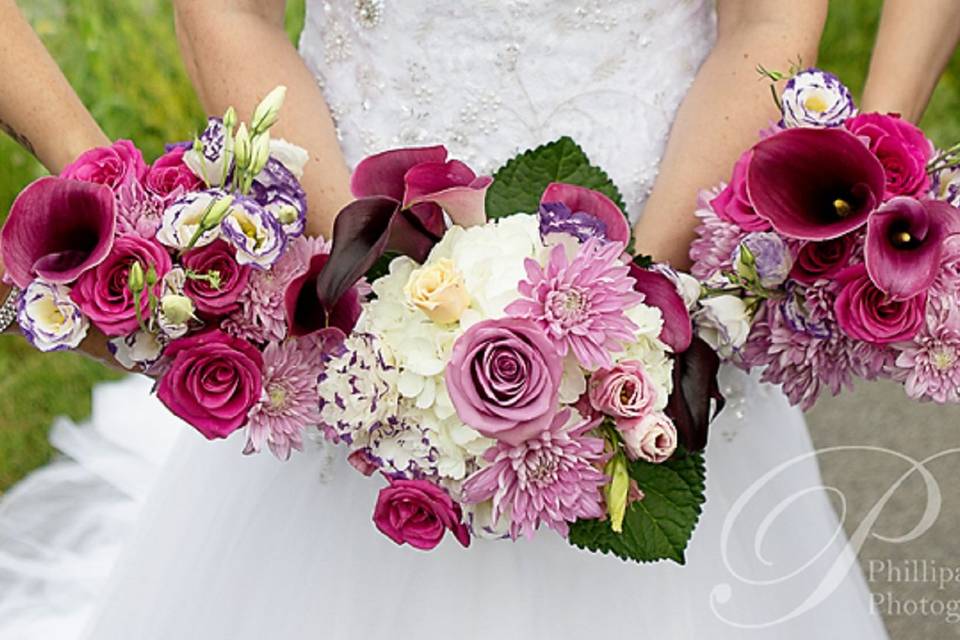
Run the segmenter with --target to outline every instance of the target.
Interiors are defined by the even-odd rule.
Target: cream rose
[[[470,297],[465,287],[463,276],[457,269],[453,261],[447,258],[442,258],[413,271],[404,288],[404,293],[408,301],[423,312],[432,321],[439,324],[448,324],[458,321],[465,310],[470,304]]]

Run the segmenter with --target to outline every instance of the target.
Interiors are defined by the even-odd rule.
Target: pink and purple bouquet
[[[956,171],[960,146],[939,153],[920,129],[894,114],[858,113],[848,90],[833,74],[810,68],[790,77],[777,101],[784,117],[736,162],[730,183],[703,193],[697,214],[701,222],[692,250],[693,274],[703,282],[703,297],[694,318],[700,335],[726,357],[747,369],[762,368],[762,380],[781,385],[791,402],[809,409],[824,388],[836,394],[856,377],[887,378],[903,383],[909,397],[943,403],[960,401],[960,211],[960,180]],[[783,76],[767,72],[774,81]]]
[[[431,550],[449,532],[466,547],[472,538],[531,538],[541,526],[551,528],[577,546],[643,562],[669,557],[680,562],[704,501],[702,451],[712,411],[723,404],[715,380],[720,358],[694,335],[679,276],[668,269],[633,260],[625,251],[632,235],[616,189],[571,140],[563,139],[515,158],[492,178],[480,177],[441,147],[399,149],[365,159],[356,169],[351,187],[358,200],[339,213],[330,256],[316,279],[314,308],[326,308],[332,321],[338,305],[368,273],[371,291],[353,330],[340,344],[328,339],[319,389],[320,431],[327,440],[342,445],[357,471],[387,479],[375,507],[374,524],[394,542]],[[329,322],[314,322],[321,334]]]
[[[259,105],[249,126],[237,123],[232,108],[221,118],[211,118],[204,132],[193,142],[174,144],[150,165],[129,140],[86,152],[56,177],[45,177],[29,185],[16,199],[2,233],[2,256],[12,282],[22,289],[18,320],[24,334],[36,348],[46,351],[77,348],[92,326],[107,336],[117,361],[128,369],[139,369],[157,377],[157,396],[175,413],[212,440],[246,428],[249,452],[268,445],[280,458],[301,447],[301,424],[319,419],[316,397],[321,345],[315,337],[299,338],[293,318],[300,289],[329,252],[328,243],[305,238],[306,197],[298,179],[307,160],[305,150],[270,136],[285,94],[279,87]],[[333,319],[348,331],[360,310],[358,305]]]

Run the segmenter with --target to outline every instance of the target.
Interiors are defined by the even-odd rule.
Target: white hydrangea
[[[621,352],[614,355],[614,361],[634,360],[642,363],[647,374],[662,392],[658,396],[657,410],[664,410],[668,398],[673,389],[673,360],[670,356],[671,348],[661,341],[659,336],[663,326],[662,313],[658,308],[641,303],[625,311],[626,315],[638,327],[634,340]]]

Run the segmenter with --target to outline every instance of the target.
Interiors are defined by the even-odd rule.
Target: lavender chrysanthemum
[[[932,400],[938,403],[960,403],[960,310],[951,307],[937,313],[930,309],[925,326],[915,338],[905,345],[898,345],[898,355],[890,373],[893,379],[904,383],[906,392],[911,398]]]
[[[618,243],[605,243],[595,238],[582,245],[572,261],[568,261],[564,247],[559,245],[551,249],[546,268],[531,259],[526,260],[527,279],[517,286],[522,298],[508,305],[506,312],[513,317],[530,319],[540,326],[549,339],[556,340],[561,357],[571,351],[584,368],[592,369],[611,365],[611,354],[634,339],[637,326],[624,314],[626,310],[642,302],[643,296],[634,291],[634,280],[628,276],[629,268],[618,260],[624,248]]]
[[[265,443],[277,458],[283,460],[288,459],[292,450],[302,450],[302,434],[307,427],[319,425],[321,418],[317,401],[317,387],[320,370],[319,363],[311,356],[311,348],[302,348],[297,340],[288,340],[281,343],[271,342],[263,352],[263,388],[260,400],[252,408],[248,416],[246,454],[260,452]]]
[[[600,489],[608,480],[597,467],[604,455],[603,439],[585,435],[597,423],[584,420],[568,409],[558,414],[548,429],[517,446],[500,442],[489,449],[483,456],[489,465],[469,478],[462,489],[467,503],[478,503],[493,499],[493,522],[505,514],[511,521],[510,534],[513,539],[523,536],[531,538],[542,522],[565,537],[569,534],[569,524],[580,519],[594,519],[603,517],[605,513]]]
[[[696,238],[691,245],[690,256],[694,263],[690,273],[698,279],[706,281],[719,272],[732,270],[732,258],[737,248],[748,232],[736,225],[719,217],[710,204],[723,189],[722,188],[701,192],[698,207],[695,214],[700,221]]]
[[[121,232],[132,232],[148,239],[155,236],[160,227],[167,203],[174,201],[184,194],[182,188],[178,188],[167,199],[148,192],[138,181],[131,180],[118,188],[116,192],[117,206],[117,217],[118,227]]]

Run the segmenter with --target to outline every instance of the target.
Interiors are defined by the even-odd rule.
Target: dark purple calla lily
[[[691,320],[685,303],[673,282],[663,274],[643,268],[634,263],[630,263],[630,275],[635,281],[634,289],[644,295],[644,303],[662,310],[663,322],[660,339],[676,353],[681,353],[688,349],[693,338]]]
[[[824,240],[838,237],[862,226],[872,211],[881,203],[885,186],[885,173],[880,161],[859,138],[840,128],[823,129],[795,128],[781,131],[758,143],[754,148],[747,174],[747,188],[750,199],[758,215],[768,220],[777,231],[788,237],[805,240]]]
[[[16,198],[0,237],[3,261],[12,280],[18,287],[25,288],[37,275],[52,283],[71,283],[83,273],[101,263],[109,254],[113,245],[116,226],[115,198],[110,188],[103,185],[53,177],[44,177],[32,183]]]
[[[485,207],[486,191],[494,180],[489,176],[478,177],[465,163],[455,160],[444,162],[420,163],[410,168],[404,176],[406,187],[403,204],[404,208],[412,208],[422,204],[431,203],[440,207],[448,214],[455,224],[465,227],[481,225],[486,222]]]
[[[937,277],[944,250],[944,242],[950,220],[960,218],[960,211],[946,203],[937,201],[921,201],[907,197],[898,197],[890,200],[869,217],[865,246],[865,261],[869,277],[879,289],[895,300],[907,300],[926,291]]]
[[[694,337],[688,349],[677,357],[673,370],[673,390],[669,398],[665,412],[673,421],[677,429],[679,443],[687,450],[693,452],[702,451],[707,443],[709,426],[714,417],[724,408],[725,400],[720,390],[717,378],[720,365],[720,359],[716,352],[699,337]]]
[[[317,281],[321,273],[330,261],[330,255],[322,254],[312,257],[307,272],[292,281],[285,291],[285,313],[290,334],[293,338],[307,336],[328,328],[335,328],[347,335],[352,331],[361,312],[361,301],[355,288],[349,288],[329,308],[318,298]]]
[[[625,215],[615,203],[605,195],[597,191],[582,187],[565,183],[550,183],[541,197],[541,204],[559,202],[564,204],[569,210],[575,214],[582,212],[598,218],[606,228],[606,236],[607,240],[628,244],[631,236],[630,226]]]

